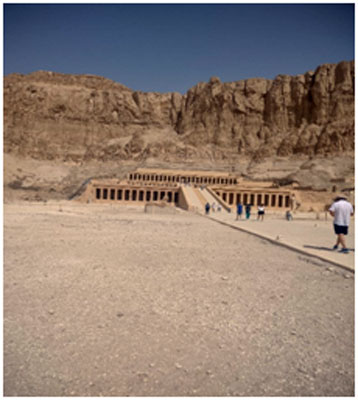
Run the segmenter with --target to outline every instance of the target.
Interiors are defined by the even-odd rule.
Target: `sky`
[[[120,83],[134,90],[184,93],[199,82],[206,82],[213,76],[219,77],[223,83],[257,77],[271,79],[280,74],[297,75],[316,68],[320,64],[354,60],[354,4],[156,4],[8,4],[4,3],[4,74],[17,73],[25,74],[40,70],[72,74],[90,74],[102,76]]]

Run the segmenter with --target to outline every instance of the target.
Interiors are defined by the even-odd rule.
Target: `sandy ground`
[[[145,214],[142,208],[125,208],[106,205],[42,204],[23,204],[4,205],[4,395],[12,396],[354,396],[354,274],[329,263],[300,254],[203,217],[183,212],[172,214]]]

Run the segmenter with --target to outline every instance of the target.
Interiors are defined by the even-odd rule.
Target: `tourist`
[[[340,244],[343,247],[339,252],[345,253],[349,252],[346,245],[345,237],[348,233],[348,229],[350,220],[350,216],[353,215],[353,208],[351,204],[347,200],[344,196],[340,196],[335,198],[333,203],[329,209],[330,215],[334,217],[334,231],[337,236],[337,240],[335,245],[333,246],[333,250],[337,250]]]
[[[286,219],[287,221],[291,221],[293,218],[291,213],[290,210],[287,210],[286,213]]]
[[[257,221],[258,220],[259,220],[263,221],[264,219],[265,209],[263,205],[261,203],[258,207]]]
[[[216,204],[214,201],[212,204],[212,211],[215,212],[216,210]]]
[[[210,204],[207,202],[205,206],[206,215],[208,215],[210,212]]]
[[[251,204],[246,204],[245,207],[246,218],[247,220],[250,219],[251,211]]]
[[[237,205],[237,209],[236,220],[241,219],[242,217],[243,207],[241,203],[239,202]]]

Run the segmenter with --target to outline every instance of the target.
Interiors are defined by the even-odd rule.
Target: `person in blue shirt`
[[[237,209],[236,220],[240,219],[242,218],[243,208],[242,204],[239,202],[237,205]]]

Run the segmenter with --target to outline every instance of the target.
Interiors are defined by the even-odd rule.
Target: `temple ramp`
[[[205,209],[204,206],[205,204],[197,192],[197,189],[194,188],[190,186],[185,186],[184,184],[181,188],[187,205],[188,210],[200,213],[204,213]]]
[[[223,211],[228,212],[229,214],[230,210],[231,212],[230,207],[228,207],[218,196],[214,196],[211,191],[206,188],[203,188],[200,192],[201,196],[205,199],[205,202],[209,202],[209,203],[211,206],[214,202],[216,205],[216,207],[220,204]]]

